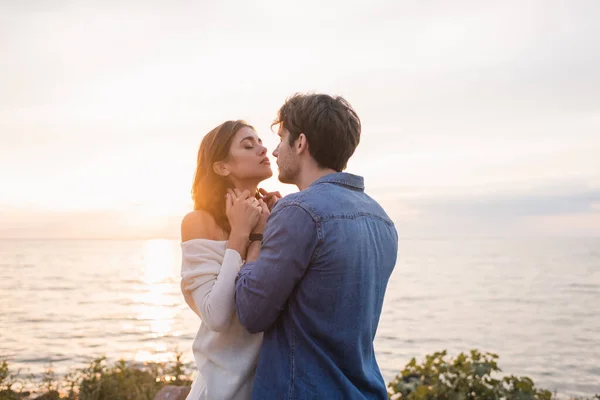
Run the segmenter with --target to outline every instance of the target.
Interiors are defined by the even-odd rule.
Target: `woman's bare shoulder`
[[[222,230],[216,222],[213,216],[209,212],[202,210],[195,210],[184,216],[181,225],[181,238],[182,242],[194,239],[223,240],[226,238]]]

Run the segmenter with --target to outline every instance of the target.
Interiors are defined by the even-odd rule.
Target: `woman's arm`
[[[220,253],[221,242],[216,228],[216,224],[210,215],[202,211],[196,211],[187,215],[182,222],[182,273],[181,289],[186,302],[194,312],[199,315],[203,322],[211,331],[222,332],[229,328],[235,308],[234,296],[235,290],[235,281],[243,261],[239,253],[231,249],[226,249],[222,260]]]
[[[235,309],[235,281],[242,264],[242,259],[236,251],[230,249],[226,250],[221,264],[212,257],[204,254],[197,248],[203,245],[207,247],[211,243],[195,243],[183,252],[185,259],[182,269],[182,291],[189,306],[195,311],[210,330],[217,332],[223,332],[229,328]],[[212,243],[213,246],[218,244]]]

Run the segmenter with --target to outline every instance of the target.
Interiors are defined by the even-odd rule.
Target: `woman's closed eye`
[[[261,145],[262,145],[262,140],[260,139],[257,140],[252,138],[245,138],[243,142],[243,148],[249,150],[251,150],[255,148],[256,146],[256,144]]]

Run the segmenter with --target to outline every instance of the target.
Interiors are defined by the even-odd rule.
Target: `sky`
[[[600,29],[600,1],[584,1],[369,1],[194,1],[0,1],[0,238],[178,237],[181,217],[191,209],[190,191],[198,147],[203,135],[226,119],[244,119],[253,124],[271,152],[278,140],[269,127],[279,107],[291,93],[311,91],[342,95],[354,106],[363,123],[361,142],[346,171],[364,176],[368,193],[382,203],[395,222],[401,237],[553,235],[579,236],[600,235]],[[297,190],[272,179],[263,186],[289,193]]]

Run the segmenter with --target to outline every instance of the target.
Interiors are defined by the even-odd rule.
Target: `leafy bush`
[[[74,371],[61,380],[57,379],[51,366],[44,374],[36,392],[43,392],[35,400],[58,400],[62,399],[79,400],[152,400],[161,388],[167,384],[179,386],[191,385],[192,381],[186,374],[181,358],[181,354],[177,354],[175,361],[172,365],[160,363],[148,363],[140,366],[127,364],[123,359],[109,366],[104,357],[93,360],[88,367]],[[5,360],[0,362],[0,400],[20,400],[31,393],[20,390],[24,385],[15,385],[17,375],[10,372],[8,364]]]
[[[83,371],[79,385],[79,391],[78,396],[80,400],[105,400],[112,399],[135,400],[152,400],[161,387],[163,383],[157,378],[159,369],[152,365],[150,370],[145,370],[128,367],[124,360],[120,360],[112,367],[107,367],[104,357],[93,361],[89,368]]]
[[[490,353],[481,353],[475,349],[468,354],[462,353],[453,359],[446,361],[447,351],[442,351],[426,356],[425,361],[418,365],[414,357],[389,385],[390,399],[429,400],[508,399],[523,400],[552,400],[552,393],[546,390],[537,389],[530,378],[510,376],[498,379],[493,376],[501,371],[496,362],[498,355]]]
[[[413,358],[388,386],[390,399],[430,400],[436,399],[443,400],[493,400],[497,399],[518,400],[549,400],[553,398],[548,390],[537,389],[530,378],[510,376],[502,378],[493,377],[501,371],[497,364],[498,355],[473,350],[468,354],[461,353],[454,359],[446,360],[446,351],[438,352],[427,356],[422,364],[418,364]],[[156,363],[149,363],[141,365],[131,364],[121,360],[109,366],[104,357],[93,360],[88,367],[76,370],[61,379],[57,379],[51,366],[36,385],[36,392],[43,393],[34,400],[152,400],[161,388],[167,385],[185,386],[192,383],[178,353],[174,362],[170,364]],[[33,386],[33,382],[24,383],[19,377],[19,370],[15,373],[11,372],[7,361],[0,359],[0,400],[21,400],[30,395],[24,388]],[[595,395],[594,400],[600,400],[600,395]]]

